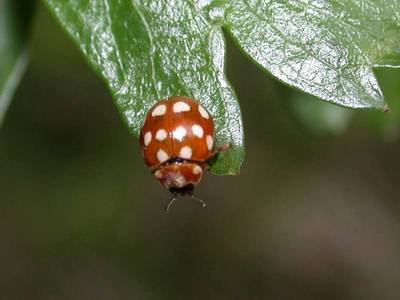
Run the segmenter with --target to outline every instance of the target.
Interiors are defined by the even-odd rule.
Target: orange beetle
[[[214,147],[214,123],[212,117],[204,107],[199,104],[196,100],[182,96],[174,96],[167,99],[157,102],[148,112],[141,130],[140,137],[140,142],[145,162],[152,170],[154,177],[172,193],[173,197],[166,207],[167,211],[178,195],[188,195],[199,201],[205,206],[206,204],[201,200],[193,196],[194,186],[200,182],[204,170],[208,168],[207,161],[218,151],[213,151]]]

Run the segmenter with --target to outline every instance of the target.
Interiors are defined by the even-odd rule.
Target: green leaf
[[[29,27],[33,11],[34,1],[25,1],[5,0],[0,2],[0,126],[2,122],[14,92],[21,78],[27,63],[26,46]]]
[[[220,144],[228,143],[232,146],[228,151],[221,153],[212,168],[215,174],[237,174],[243,159],[243,137],[241,115],[236,97],[224,74],[225,46],[221,28],[212,24],[205,17],[201,1],[197,2],[180,0],[175,1],[155,0],[148,1],[130,0],[104,0],[100,1],[80,0],[63,1],[59,0],[44,0],[65,29],[76,42],[92,66],[106,81],[118,108],[131,132],[137,136],[147,110],[158,100],[173,95],[187,95],[198,99],[214,116],[217,140]]]
[[[199,1],[179,0],[170,1],[160,0],[69,0],[45,0],[49,8],[78,45],[92,66],[106,81],[113,95],[117,106],[132,133],[138,135],[146,110],[159,99],[174,95],[184,95],[196,97],[215,116],[218,143],[231,143],[231,150],[221,154],[211,171],[220,174],[233,174],[238,172],[243,159],[243,134],[240,109],[233,91],[224,75],[225,46],[221,28],[225,27],[242,49],[257,63],[282,81],[317,97],[343,106],[355,108],[386,108],[382,93],[372,71],[373,67],[400,67],[400,4],[398,0],[355,0],[341,1],[279,0],[203,0]]]
[[[232,36],[243,50],[258,64],[284,82],[320,98],[343,106],[355,108],[385,108],[385,103],[376,79],[372,71],[373,67],[388,66],[400,66],[400,0],[355,0],[337,1],[285,0],[278,1],[266,0],[233,0],[231,1],[220,1],[220,7],[225,7],[225,25]]]

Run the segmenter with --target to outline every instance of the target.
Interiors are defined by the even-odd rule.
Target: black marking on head
[[[183,196],[186,195],[192,196],[193,194],[194,189],[195,185],[193,184],[188,184],[180,188],[172,187],[169,189],[172,194],[175,195]]]

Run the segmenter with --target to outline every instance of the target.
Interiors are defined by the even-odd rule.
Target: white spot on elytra
[[[199,138],[202,138],[204,133],[204,131],[202,127],[196,124],[192,126],[192,130],[193,134]]]
[[[191,147],[187,146],[185,146],[181,148],[180,153],[180,157],[186,159],[190,159],[192,156],[192,151]]]
[[[177,102],[173,105],[173,111],[176,113],[185,112],[183,111],[188,111],[190,110],[190,106],[186,103],[181,101]]]
[[[168,155],[163,149],[159,149],[157,153],[157,159],[158,159],[160,163],[162,163],[168,160],[169,156]]]
[[[195,175],[200,174],[202,172],[202,168],[198,165],[195,165],[192,169],[192,173]]]
[[[152,139],[152,135],[150,131],[148,132],[146,132],[144,136],[144,142],[145,146],[148,146],[150,143]]]
[[[157,140],[161,141],[167,138],[167,132],[163,129],[159,129],[156,134],[156,136],[155,136]]]
[[[182,141],[182,139],[186,136],[187,132],[185,128],[182,126],[180,126],[176,128],[173,132],[173,137],[178,140],[181,141]]]
[[[154,117],[155,116],[160,116],[165,114],[166,112],[166,105],[162,104],[158,105],[152,112],[152,116]]]
[[[207,111],[200,105],[198,107],[199,112],[203,118],[208,119],[209,119],[209,115]]]
[[[208,149],[209,150],[211,150],[213,146],[213,140],[212,136],[208,135],[207,134],[206,141]]]

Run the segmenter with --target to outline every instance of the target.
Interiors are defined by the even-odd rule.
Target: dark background
[[[268,76],[250,62],[228,40],[227,72],[241,102],[246,136],[246,155],[241,175],[237,177],[219,177],[207,174],[196,193],[209,204],[206,210],[190,199],[181,198],[167,216],[162,209],[171,195],[152,178],[142,159],[137,139],[131,136],[123,125],[103,83],[89,68],[74,45],[41,6],[34,22],[30,64],[0,131],[0,288],[3,299],[308,299],[400,299],[400,219],[399,192],[400,144],[398,138],[398,110],[386,115],[380,112],[356,112],[344,132],[319,130],[322,121],[316,121],[313,128],[306,128],[303,121],[296,116],[292,100],[304,97]],[[400,70],[382,70],[377,73],[389,103],[400,104]],[[340,123],[345,116],[342,111],[335,120]]]

